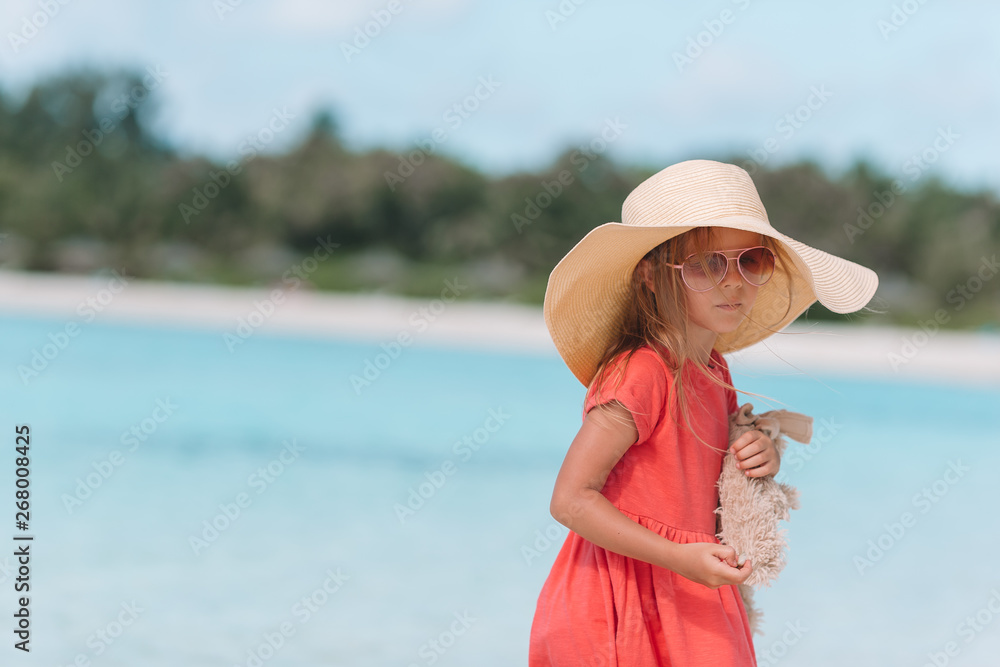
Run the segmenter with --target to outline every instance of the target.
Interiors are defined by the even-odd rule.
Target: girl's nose
[[[733,286],[739,286],[743,280],[742,274],[740,274],[738,267],[738,260],[727,262],[727,272],[720,282],[720,286],[726,287]]]

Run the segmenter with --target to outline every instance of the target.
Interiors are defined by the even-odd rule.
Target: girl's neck
[[[700,362],[706,364],[706,365],[712,363],[712,354],[714,350],[714,337],[712,343],[707,350],[694,347],[693,346],[688,349],[688,358],[692,361]],[[674,356],[673,352],[657,343],[653,343],[665,352],[670,359],[674,359]]]
[[[704,329],[700,331],[696,330],[688,332],[689,352],[692,359],[707,364],[710,360],[711,356],[718,334]]]

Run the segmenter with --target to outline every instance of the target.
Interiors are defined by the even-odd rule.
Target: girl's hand
[[[745,472],[748,477],[760,477],[777,474],[780,464],[780,458],[774,443],[768,435],[758,430],[751,430],[737,438],[730,448],[737,460],[737,467]]]
[[[713,543],[686,543],[676,544],[669,568],[688,579],[713,589],[732,584],[740,584],[748,578],[752,570],[752,563],[748,559],[741,567],[737,567],[737,553],[732,547]]]

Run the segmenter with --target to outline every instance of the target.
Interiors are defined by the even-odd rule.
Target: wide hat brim
[[[787,272],[779,262],[770,281],[759,289],[754,306],[738,328],[717,338],[715,347],[721,354],[741,350],[785,328],[817,300],[834,313],[852,313],[864,307],[872,298],[878,286],[878,276],[870,269],[796,241],[772,228],[749,174],[738,166],[706,160],[694,160],[670,166],[641,183],[627,198],[623,207],[623,222],[608,222],[590,231],[553,269],[548,282],[542,311],[555,346],[574,376],[589,387],[601,357],[621,331],[621,321],[630,295],[632,272],[645,254],[668,239],[700,226],[725,227],[758,233],[771,238],[784,247],[793,264]]]

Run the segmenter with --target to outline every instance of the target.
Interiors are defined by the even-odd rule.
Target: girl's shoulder
[[[653,382],[658,383],[671,377],[668,367],[653,349],[646,344],[632,350],[623,350],[609,360],[595,378],[588,393],[593,393],[598,387],[603,388],[620,385],[621,383],[641,385]]]
[[[605,377],[613,376],[617,377],[630,376],[634,378],[638,376],[651,377],[655,380],[664,380],[669,383],[674,380],[676,362],[673,354],[666,348],[658,345],[656,349],[649,345],[645,344],[633,350],[624,350],[608,362],[605,372]],[[728,382],[730,377],[728,363],[725,357],[713,348],[709,359],[710,368],[718,367]]]
[[[675,358],[672,352],[665,347],[659,346],[655,349],[647,343],[634,350],[633,356],[643,359],[645,363],[652,363],[654,360],[660,364],[669,372],[670,368],[676,365]],[[728,370],[728,363],[725,357],[717,350],[713,348],[710,354],[709,362]],[[621,360],[628,354],[628,350],[620,353],[616,360]]]
[[[639,347],[632,351],[623,351],[608,365],[616,367],[624,366],[629,367],[635,366],[637,371],[645,373],[657,372],[661,370],[669,375],[669,362],[672,358],[668,351],[663,350],[659,353],[647,344]]]
[[[668,396],[672,393],[670,371],[653,349],[643,346],[630,351],[623,351],[611,359],[600,377],[595,378],[588,390],[583,409],[584,419],[589,410],[597,405],[615,401],[623,405],[632,414],[641,442],[649,437],[655,424],[662,414]]]

